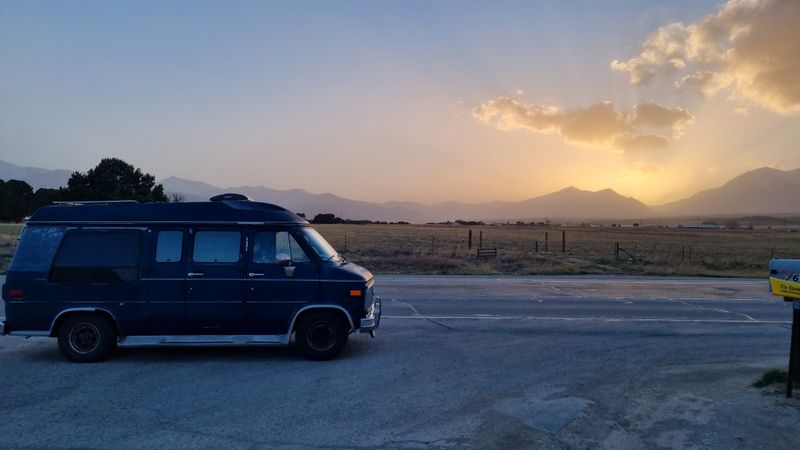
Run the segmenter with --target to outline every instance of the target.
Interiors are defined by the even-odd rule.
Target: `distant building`
[[[722,228],[718,225],[714,224],[704,224],[689,223],[685,224],[682,224],[678,225],[678,228],[697,229],[718,229]]]

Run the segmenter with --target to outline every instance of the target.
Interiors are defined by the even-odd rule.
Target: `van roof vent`
[[[228,200],[245,201],[251,201],[252,199],[248,196],[243,194],[235,193],[226,193],[217,195],[210,198],[209,201],[215,202]]]

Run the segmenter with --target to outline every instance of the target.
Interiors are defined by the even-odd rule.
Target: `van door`
[[[247,300],[245,306],[245,326],[248,334],[273,335],[286,334],[289,330],[290,323],[296,312],[309,303],[317,301],[319,297],[319,277],[316,263],[312,261],[297,241],[287,230],[271,229],[262,229],[254,232],[252,238],[252,249],[247,256]]]
[[[188,251],[187,246],[187,230],[174,229],[156,229],[152,231],[154,250],[150,256],[147,276],[142,280],[148,285],[148,296],[149,318],[147,329],[147,334],[164,335],[179,334],[183,333],[184,310],[185,300]]]
[[[185,315],[186,332],[190,334],[217,335],[239,334],[243,333],[243,306],[245,298],[244,294],[243,277],[244,266],[242,257],[245,250],[245,240],[240,231],[235,229],[196,229],[193,233],[192,255],[188,264]]]

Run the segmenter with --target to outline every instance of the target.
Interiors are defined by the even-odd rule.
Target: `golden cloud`
[[[483,123],[489,124],[500,130],[525,129],[539,133],[555,132],[559,129],[563,114],[556,106],[541,106],[530,104],[524,104],[510,97],[499,97],[477,107],[473,111],[473,116]]]
[[[605,102],[578,109],[563,114],[560,129],[560,133],[567,142],[586,146],[606,148],[612,146],[615,140],[621,136],[631,131],[631,126],[626,116],[621,113],[615,111],[612,102]]]
[[[637,161],[630,164],[625,168],[629,176],[637,178],[641,178],[654,176],[664,171],[663,167],[655,164],[646,163],[641,161]]]
[[[669,140],[664,136],[653,134],[634,134],[619,137],[614,143],[614,147],[627,151],[641,149],[652,149],[665,147],[669,144]]]
[[[649,149],[666,146],[669,142],[667,138],[656,134],[645,134],[640,131],[641,127],[668,129],[676,136],[694,117],[684,109],[667,107],[654,103],[644,103],[636,105],[631,112],[620,112],[615,110],[612,102],[601,102],[585,108],[566,110],[558,107],[524,103],[509,97],[499,97],[479,105],[473,111],[473,116],[481,122],[501,130],[522,129],[541,134],[557,133],[568,143],[586,147],[614,149],[620,150]]]
[[[672,76],[677,73],[688,73],[675,83],[679,89],[692,88],[704,95],[712,95],[721,90],[728,90],[735,100],[748,100],[779,113],[786,114],[800,111],[800,84],[797,80],[800,65],[800,0],[730,0],[715,12],[692,24],[674,23],[660,27],[647,38],[641,47],[639,55],[624,61],[614,60],[611,64],[612,69],[625,72],[632,85],[645,84],[657,76]]]
[[[660,105],[656,103],[643,103],[635,106],[634,111],[634,116],[632,122],[633,125],[643,125],[658,128],[668,128],[681,129],[687,124],[693,121],[694,117],[685,109],[678,107],[671,108]]]

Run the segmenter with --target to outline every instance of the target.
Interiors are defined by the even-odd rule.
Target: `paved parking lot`
[[[592,448],[800,448],[800,403],[748,385],[768,367],[786,367],[791,311],[781,300],[769,297],[764,280],[583,277],[377,277],[377,292],[384,297],[384,319],[376,339],[356,335],[338,360],[320,363],[303,360],[290,348],[185,348],[123,349],[105,363],[82,365],[63,360],[53,339],[0,338],[0,437],[0,447],[65,448]]]

